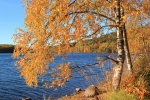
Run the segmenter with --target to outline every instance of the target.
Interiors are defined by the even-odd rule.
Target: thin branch
[[[109,57],[108,55],[106,60],[109,59],[117,64],[118,64],[118,61],[114,59]]]
[[[75,3],[77,1],[75,0],[69,4],[68,7]]]
[[[91,34],[87,36],[81,36],[85,38],[88,37],[89,37],[95,34],[100,30],[106,27],[116,27],[116,25],[109,25],[105,26],[101,26],[98,28],[97,29],[96,31],[95,31]]]
[[[99,65],[109,59],[116,63],[117,65],[118,63],[118,61],[114,60],[114,59],[107,56],[105,56],[107,57],[100,62],[98,62],[91,64],[87,64],[82,66],[76,65],[70,65],[70,68],[74,71],[72,72],[77,72],[87,68],[87,67],[91,67],[97,65]],[[55,71],[46,73],[47,74],[52,74],[60,72],[57,70],[57,67]]]
[[[91,13],[101,16],[110,20],[111,21],[115,22],[116,21],[111,18],[105,15],[99,13],[93,12]]]
[[[70,31],[70,30],[72,26],[75,21],[76,18],[78,14],[77,13],[74,17],[72,22],[68,30]]]
[[[102,63],[107,60],[109,59],[117,64],[118,64],[118,61],[114,60],[116,59],[111,58],[108,56],[100,62],[92,63],[94,64],[89,64],[82,66],[77,65],[75,66],[71,66],[72,69],[77,68],[83,68],[91,66],[100,65],[100,63]]]
[[[99,13],[93,12],[95,11],[91,11],[85,10],[87,11],[80,11],[70,12],[69,15],[71,15],[75,13],[91,13],[101,16],[110,20],[111,21],[115,22],[116,21],[111,18],[105,15]],[[68,16],[68,15],[69,14],[65,15]]]

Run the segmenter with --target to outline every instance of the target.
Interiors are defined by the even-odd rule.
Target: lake
[[[26,85],[22,76],[21,78],[17,69],[14,65],[14,63],[16,60],[11,57],[13,55],[10,53],[1,53],[0,56],[0,100],[19,100],[23,98],[29,97],[33,99],[34,100],[43,100],[43,96],[47,97],[48,99],[49,95],[51,98],[58,98],[63,96],[68,95],[75,92],[75,88],[80,87],[78,88],[84,89],[88,86],[92,84],[98,84],[103,77],[105,77],[104,72],[105,70],[109,70],[113,67],[112,66],[109,60],[106,62],[103,68],[100,68],[100,66],[93,66],[86,68],[87,73],[88,71],[87,75],[90,75],[90,81],[86,81],[83,75],[82,74],[74,73],[72,77],[69,81],[67,81],[66,85],[64,88],[58,87],[57,90],[53,88],[48,88],[48,89],[42,86],[43,83],[40,80],[39,84],[40,85],[36,88],[26,86]],[[103,54],[93,53],[72,53],[67,56],[65,60],[62,60],[61,57],[56,57],[54,63],[50,63],[51,68],[63,62],[71,62],[72,65],[84,66],[87,64],[93,64],[98,61],[97,60],[96,58]],[[48,74],[45,78],[46,81],[49,81],[50,76]],[[108,54],[103,55],[104,56]]]

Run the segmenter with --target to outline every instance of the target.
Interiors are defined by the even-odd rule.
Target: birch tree
[[[18,33],[14,35],[14,38],[16,45],[13,55],[14,58],[18,58],[18,61],[16,63],[21,74],[25,79],[27,85],[37,87],[38,83],[38,76],[43,75],[47,72],[49,67],[49,63],[54,61],[54,57],[66,54],[70,47],[70,43],[75,42],[81,42],[87,39],[96,37],[100,36],[103,31],[103,34],[107,30],[117,31],[117,48],[118,52],[117,63],[118,67],[115,69],[112,83],[115,90],[117,90],[120,84],[123,66],[125,57],[124,56],[125,54],[124,45],[127,41],[127,37],[122,34],[125,33],[126,29],[124,25],[129,21],[134,19],[141,14],[146,14],[149,10],[149,0],[129,0],[125,1],[121,0],[24,0],[24,5],[26,9],[26,15],[25,22],[26,30],[20,29]],[[60,65],[60,70],[63,71],[59,74],[63,79],[56,82],[60,85],[65,83],[70,77],[72,72],[70,68],[69,63],[64,65]],[[121,13],[124,12],[124,14]]]

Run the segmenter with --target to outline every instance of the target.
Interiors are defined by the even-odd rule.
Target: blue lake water
[[[90,75],[90,81],[86,81],[82,74],[80,74],[74,73],[72,77],[69,81],[67,81],[66,85],[64,88],[58,87],[57,90],[54,90],[54,88],[48,88],[48,89],[42,86],[43,83],[40,80],[39,85],[37,88],[27,87],[22,76],[21,78],[17,69],[14,65],[14,62],[17,61],[10,56],[12,56],[11,52],[9,55],[9,53],[7,54],[1,53],[0,56],[0,100],[19,100],[23,98],[29,97],[33,99],[34,100],[43,100],[43,96],[47,97],[48,99],[49,95],[51,98],[58,98],[75,92],[75,88],[80,87],[81,89],[85,89],[88,85],[94,84],[98,84],[103,77],[104,77],[104,72],[102,71],[109,70],[113,67],[112,66],[109,60],[104,66],[106,67],[100,68],[100,66],[93,66],[86,68],[87,72],[89,72],[88,75]],[[67,62],[69,61],[73,65],[83,66],[87,64],[92,64],[98,61],[95,59],[102,54],[92,53],[72,53],[74,54],[69,54],[65,60],[62,60],[61,57],[56,57],[54,63],[51,63],[50,66],[53,67],[63,62]],[[47,76],[45,77],[46,81],[50,81],[49,76]]]

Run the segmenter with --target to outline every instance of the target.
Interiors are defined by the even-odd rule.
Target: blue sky
[[[13,34],[17,33],[16,32],[16,28],[21,27],[19,28],[24,28],[24,23],[25,13],[25,9],[21,6],[23,6],[23,4],[22,0],[0,0],[0,44],[14,44],[13,39]]]

